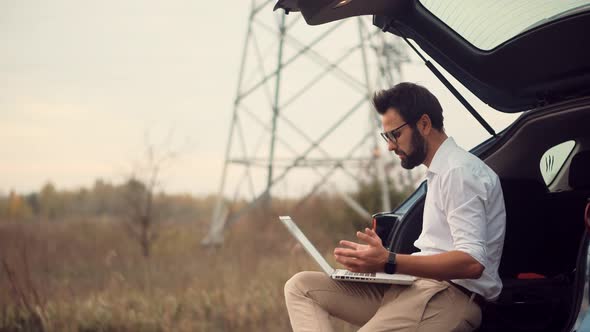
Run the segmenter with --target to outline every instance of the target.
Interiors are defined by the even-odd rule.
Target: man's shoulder
[[[483,161],[478,157],[469,152],[459,148],[458,149],[454,149],[449,157],[448,164],[447,175],[454,173],[460,173],[480,179],[488,179],[494,182],[498,179],[497,174]]]
[[[481,160],[481,159],[469,152],[459,147],[452,150],[449,156],[448,161],[448,171],[459,168],[468,169],[484,168],[488,166]]]

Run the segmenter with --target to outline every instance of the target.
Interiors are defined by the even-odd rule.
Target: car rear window
[[[516,36],[537,26],[590,9],[590,0],[563,0],[557,1],[553,0],[505,1],[473,0],[420,0],[424,7],[448,26],[477,48],[484,50],[489,50]]]

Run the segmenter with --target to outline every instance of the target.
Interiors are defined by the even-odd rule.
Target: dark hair
[[[442,108],[438,100],[429,90],[422,86],[412,83],[402,82],[387,90],[383,90],[375,92],[372,99],[375,108],[379,114],[383,115],[390,108],[395,108],[403,119],[413,127],[424,113],[428,115],[434,128],[440,131],[443,129],[443,121]]]

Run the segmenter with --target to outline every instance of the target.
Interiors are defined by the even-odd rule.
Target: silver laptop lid
[[[334,270],[325,259],[303,233],[293,221],[290,216],[280,216],[279,218],[289,231],[299,242],[305,249],[315,260],[325,272],[329,275],[333,274]]]

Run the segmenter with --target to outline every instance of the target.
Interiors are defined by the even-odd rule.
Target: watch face
[[[396,259],[396,254],[394,252],[390,252],[388,258],[388,263],[393,264],[397,263],[396,262],[395,257]]]

